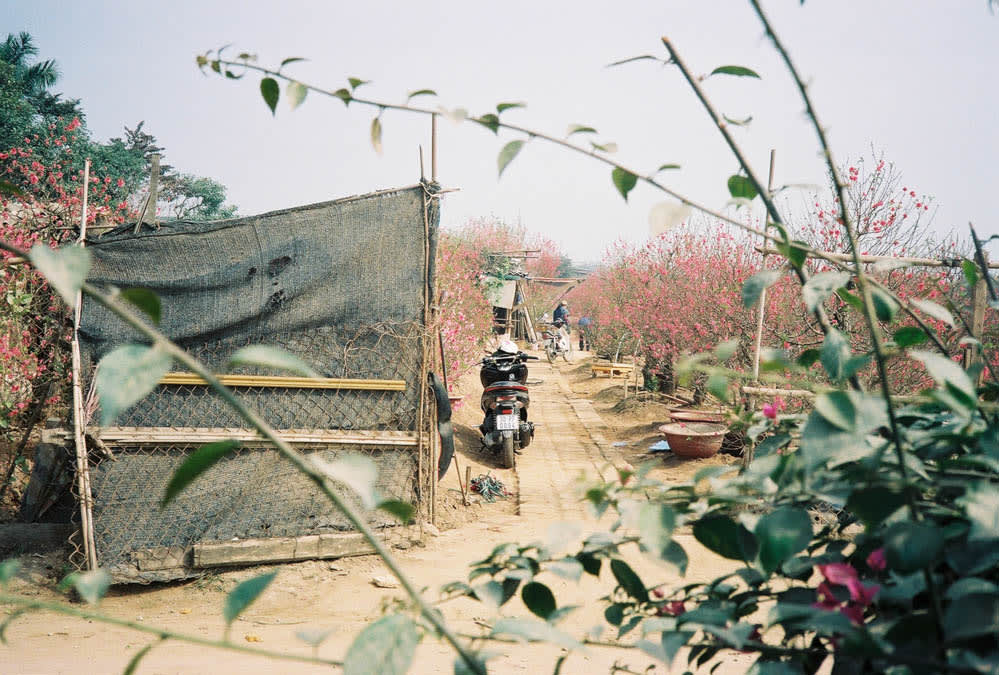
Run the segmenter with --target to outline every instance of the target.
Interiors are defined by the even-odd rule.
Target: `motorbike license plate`
[[[499,430],[517,430],[519,426],[519,419],[517,415],[514,414],[498,415],[496,421],[496,428]]]

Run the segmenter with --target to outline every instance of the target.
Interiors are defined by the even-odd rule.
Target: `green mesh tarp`
[[[276,429],[417,432],[421,388],[426,384],[424,306],[428,286],[432,289],[438,209],[422,185],[230,220],[205,223],[171,222],[135,233],[128,226],[87,241],[94,263],[88,280],[103,287],[148,288],[162,301],[161,329],[173,340],[220,372],[275,374],[226,366],[233,351],[250,344],[277,345],[297,355],[324,377],[405,381],[404,391],[252,387],[234,389]],[[347,529],[344,519],[327,505],[316,489],[267,447],[247,448],[212,469],[212,473],[168,509],[160,511],[159,500],[172,472],[197,445],[174,442],[113,447],[114,458],[92,461],[93,515],[98,562],[122,580],[154,580],[183,576],[183,570],[142,571],[135,561],[152,551],[236,538],[303,535]],[[158,430],[183,428],[212,429],[245,427],[245,423],[205,386],[161,384],[150,396],[120,415],[114,426]],[[345,451],[372,455],[380,469],[380,492],[419,505],[421,495],[417,453],[427,448],[337,444],[301,448],[331,458]],[[80,334],[85,387],[101,357],[119,345],[143,340],[128,326],[96,302],[84,302]]]

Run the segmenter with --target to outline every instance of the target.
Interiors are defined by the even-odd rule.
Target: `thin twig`
[[[9,604],[28,610],[42,610],[82,619],[128,628],[136,631],[153,635],[166,639],[209,647],[223,649],[276,659],[336,666],[343,666],[342,662],[334,660],[270,650],[228,641],[214,640],[195,635],[175,632],[106,615],[98,612],[70,607],[62,604],[37,600],[10,594],[0,594],[0,604]]]

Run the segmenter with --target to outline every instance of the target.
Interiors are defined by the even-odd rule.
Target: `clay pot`
[[[699,422],[677,422],[660,426],[659,431],[668,442],[672,451],[679,457],[692,458],[705,458],[713,456],[719,451],[728,428],[722,424]]]
[[[726,415],[724,411],[714,410],[701,410],[684,408],[682,409],[670,409],[670,415],[672,422],[703,422],[720,423],[725,421]]]

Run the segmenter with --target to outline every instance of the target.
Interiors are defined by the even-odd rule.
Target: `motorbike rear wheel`
[[[567,338],[565,348],[562,352],[563,359],[567,362],[571,362],[573,354],[573,349],[571,339]]]
[[[500,464],[502,468],[512,469],[515,468],[515,443],[513,433],[508,436],[504,436],[501,448]]]
[[[545,351],[547,359],[549,363],[553,363],[557,355],[556,348],[554,344],[550,340],[545,346]]]

